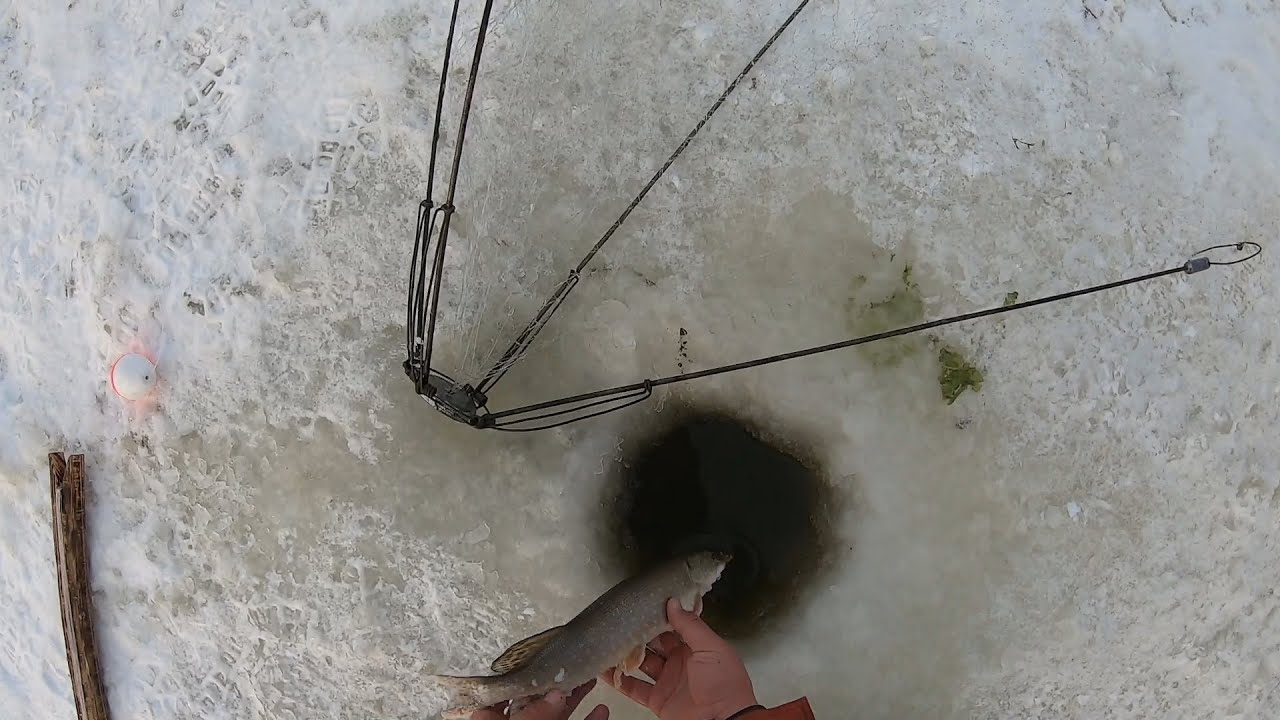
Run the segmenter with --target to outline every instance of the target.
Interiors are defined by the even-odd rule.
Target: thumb
[[[717,649],[724,643],[721,639],[698,615],[686,611],[682,608],[678,599],[673,598],[668,600],[667,607],[667,618],[673,629],[693,651]]]

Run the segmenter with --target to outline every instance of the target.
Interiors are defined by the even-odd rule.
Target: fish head
[[[710,588],[719,578],[725,567],[732,558],[731,553],[714,551],[708,551],[691,554],[685,557],[684,562],[685,568],[692,580],[700,586]]]

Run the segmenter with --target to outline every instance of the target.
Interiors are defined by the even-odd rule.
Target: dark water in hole
[[[749,637],[766,628],[801,598],[825,564],[832,551],[831,515],[833,508],[829,486],[819,474],[791,454],[763,440],[737,421],[719,415],[694,415],[681,420],[626,456],[615,501],[615,542],[619,542],[622,561],[628,572],[637,572],[676,553],[700,549],[729,549],[735,556],[705,601],[704,619],[721,634],[736,639]]]

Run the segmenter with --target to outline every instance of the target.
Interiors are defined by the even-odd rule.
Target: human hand
[[[473,713],[470,720],[568,720],[589,692],[594,688],[597,681],[593,680],[576,688],[569,695],[556,691],[545,695],[525,705],[508,717],[505,713],[505,704],[482,709]],[[584,720],[609,720],[609,711],[607,707],[599,705]]]
[[[655,682],[618,674],[619,682],[614,683],[614,670],[606,671],[600,678],[634,701],[646,707],[662,720],[723,720],[757,703],[749,675],[733,647],[710,629],[697,614],[684,611],[676,599],[667,602],[667,617],[675,632],[665,633],[649,644],[639,669]]]

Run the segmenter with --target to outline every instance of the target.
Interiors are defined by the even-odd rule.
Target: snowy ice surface
[[[499,407],[675,371],[681,326],[691,369],[848,336],[852,277],[888,277],[910,261],[931,317],[989,306],[1016,290],[1024,299],[1175,265],[1203,245],[1249,239],[1269,244],[1271,254],[1241,268],[1173,278],[942,332],[984,369],[984,390],[943,405],[929,353],[884,368],[856,350],[687,385],[627,414],[531,437],[479,433],[446,421],[414,396],[400,370],[404,273],[416,204],[423,194],[433,96],[448,6],[438,0],[14,1],[0,15],[4,241],[0,283],[0,718],[72,718],[53,574],[45,453],[56,448],[89,454],[93,573],[109,699],[120,718],[430,717],[444,702],[424,672],[481,669],[507,642],[565,619],[617,578],[598,550],[599,500],[620,440],[679,402],[721,405],[815,445],[846,498],[840,564],[784,630],[743,648],[766,702],[807,694],[822,718],[1030,718],[1273,717],[1280,704],[1280,372],[1276,245],[1280,220],[1280,7],[1266,0],[981,0],[815,1],[624,227],[532,353],[500,387]],[[439,364],[473,378],[605,227],[787,12],[787,2],[499,2],[464,165]],[[138,346],[156,353],[162,381],[152,402],[126,406],[106,384],[110,361]],[[602,690],[621,718],[642,717]],[[474,38],[478,0],[462,23]]]

